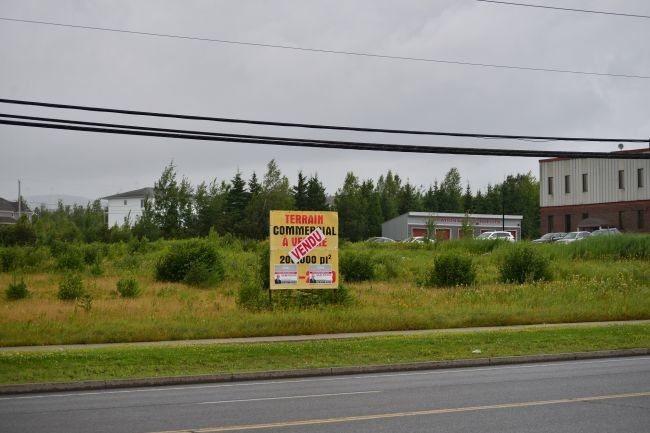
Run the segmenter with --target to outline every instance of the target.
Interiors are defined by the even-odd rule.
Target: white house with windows
[[[121,226],[126,223],[132,226],[142,216],[146,198],[153,202],[154,196],[154,188],[148,187],[146,188],[124,192],[101,198],[108,201],[108,227]]]

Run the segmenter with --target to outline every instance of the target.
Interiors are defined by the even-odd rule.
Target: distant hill
[[[31,209],[35,209],[44,205],[46,209],[56,209],[58,206],[58,202],[61,201],[64,206],[72,206],[76,205],[84,207],[95,200],[86,197],[60,194],[55,194],[53,195],[39,195],[25,196],[24,198]]]

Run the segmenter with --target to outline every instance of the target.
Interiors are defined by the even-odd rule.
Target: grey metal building
[[[474,237],[486,231],[501,231],[504,227],[506,231],[511,232],[518,241],[521,237],[521,224],[523,217],[519,215],[502,215],[447,213],[425,212],[409,212],[382,223],[382,236],[400,241],[409,237],[423,236],[427,235],[427,225],[430,220],[435,226],[435,237],[439,240],[459,239],[463,237],[462,225],[465,218],[472,228]]]

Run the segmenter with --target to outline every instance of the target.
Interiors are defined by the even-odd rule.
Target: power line
[[[106,127],[129,130],[137,130],[170,133],[176,133],[185,134],[190,133],[190,131],[181,129],[158,128],[135,125],[129,125],[110,123],[82,121],[54,118],[8,114],[0,113],[0,118],[18,119],[35,121],[56,123],[89,126]],[[275,137],[255,135],[213,132],[209,131],[192,131],[191,134],[218,137],[244,138],[257,140],[262,139],[285,140],[287,137]],[[289,138],[291,141],[308,143],[312,142],[329,143],[344,143],[353,144],[356,142],[338,141],[332,141],[317,139],[311,139]],[[558,140],[537,140],[521,139],[521,141],[526,141],[535,143],[556,141]],[[621,140],[610,139],[606,139],[618,142]],[[476,136],[475,138],[486,138],[486,137]],[[489,140],[495,138],[487,137]],[[645,143],[646,140],[640,140]]]
[[[614,77],[621,78],[650,79],[650,76],[621,73],[610,73],[553,68],[530,67],[514,65],[469,62],[432,58],[401,56],[353,51],[336,50],[286,45],[239,41],[233,40],[210,38],[188,36],[164,33],[147,32],[103,27],[78,25],[53,22],[0,17],[0,20],[23,23],[54,26],[90,30],[131,34],[146,36],[170,38],[188,40],[244,46],[248,46],[308,52],[376,58],[395,60],[425,62],[478,67],[556,73]]]
[[[571,137],[492,134],[463,133],[455,132],[430,131],[370,128],[332,125],[280,122],[245,119],[202,116],[129,110],[64,104],[8,99],[0,99],[0,103],[23,105],[96,112],[179,119],[209,121],[215,122],[269,126],[294,127],[299,128],[379,133],[414,135],[445,136],[467,138],[478,138],[524,140],[566,141],[593,142],[612,142],[647,143],[648,139],[608,138]]]
[[[631,14],[612,12],[592,10],[582,9],[567,8],[532,4],[511,2],[491,0],[475,0],[481,2],[498,4],[514,6],[518,6],[538,8],[557,10],[575,12],[588,13],[609,15],[638,18],[650,19],[650,16],[645,15]]]
[[[141,130],[136,125],[131,130],[115,128],[106,128],[35,122],[29,122],[0,119],[0,124],[41,128],[128,135],[226,142],[275,145],[298,147],[374,151],[438,154],[497,156],[528,157],[555,157],[578,158],[621,159],[650,159],[650,153],[620,153],[598,152],[556,151],[468,148],[414,145],[402,145],[382,143],[347,142],[318,140],[306,141],[300,141],[289,138],[271,137],[260,139],[204,135],[197,131],[186,131],[182,133],[169,133]]]

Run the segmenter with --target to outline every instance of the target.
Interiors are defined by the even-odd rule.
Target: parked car
[[[366,240],[368,241],[365,242],[378,243],[393,243],[396,241],[392,239],[385,237],[372,237]]]
[[[476,239],[487,240],[507,240],[505,241],[515,242],[515,238],[510,232],[502,231],[492,231],[490,232],[485,232],[476,237]]]
[[[591,236],[601,236],[606,235],[604,236],[615,235],[621,235],[622,233],[616,228],[609,228],[605,229],[601,229],[595,230],[591,232]]]
[[[539,238],[532,241],[534,243],[549,243],[554,242],[560,239],[566,235],[566,233],[562,232],[552,232],[544,235]]]
[[[434,242],[434,239],[427,239],[426,237],[422,236],[418,236],[416,237],[411,237],[407,238],[402,241],[404,243],[421,243]]]
[[[571,243],[577,241],[582,240],[590,236],[590,232],[586,231],[574,231],[576,232],[571,232],[567,233],[564,237],[558,240],[557,243],[568,244],[566,243]]]

